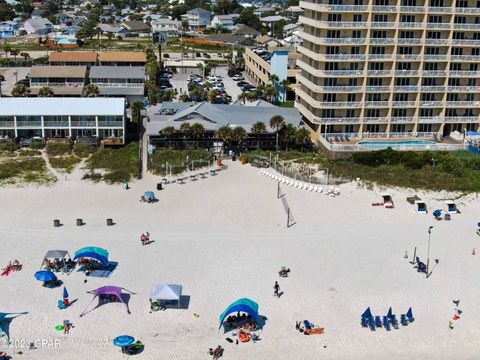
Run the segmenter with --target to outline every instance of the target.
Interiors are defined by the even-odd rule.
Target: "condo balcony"
[[[391,87],[389,86],[366,86],[366,92],[369,93],[382,93],[391,92]]]
[[[372,108],[390,107],[389,106],[389,101],[365,101],[365,107]]]
[[[433,61],[447,61],[448,55],[449,54],[427,54],[425,55],[424,56],[424,60]]]
[[[425,13],[426,9],[425,7],[417,6],[400,6],[400,12],[403,13]]]
[[[474,30],[478,31],[479,25],[480,24],[467,24],[455,23],[454,25],[454,29],[457,30]]]
[[[419,87],[416,85],[405,85],[403,86],[394,86],[394,91],[397,92],[417,92]]]
[[[447,71],[445,70],[423,70],[423,76],[432,77],[444,77],[447,75]]]
[[[480,107],[480,101],[476,100],[478,101],[448,101],[446,102],[446,106],[450,108],[463,107],[472,107],[476,108]]]
[[[422,57],[422,55],[420,54],[397,54],[396,56],[396,60],[399,61],[420,61]]]
[[[324,76],[341,77],[354,77],[363,76],[364,72],[363,70],[323,70],[322,72]]]
[[[448,92],[454,92],[452,93],[461,92],[478,92],[480,88],[479,86],[448,86]]]
[[[431,117],[419,117],[418,120],[419,123],[441,123],[443,122],[443,118],[439,116],[435,116]]]
[[[370,44],[375,45],[387,45],[392,44],[392,46],[395,42],[395,39],[391,38],[370,38]]]
[[[444,92],[445,90],[445,86],[437,85],[422,85],[421,87],[421,91],[428,92]]]
[[[409,76],[415,77],[419,76],[419,71],[417,70],[396,70],[395,72],[395,76],[400,77],[411,77]]]
[[[300,1],[299,5],[303,8],[319,12],[331,11],[332,12],[353,12],[351,13],[365,12],[369,11],[369,5],[341,5],[323,4],[306,1]]]
[[[428,13],[431,14],[448,14],[452,13],[452,8],[450,7],[434,7],[430,6],[428,9]]]
[[[390,120],[391,123],[410,123],[415,121],[415,117],[411,116],[406,116],[408,117],[392,117]]]
[[[475,46],[479,46],[480,44],[480,40],[462,39],[453,39],[452,42],[453,45],[462,45]]]
[[[476,78],[480,77],[480,72],[474,71],[450,71],[449,74],[450,77],[463,77],[472,78]]]
[[[69,121],[67,120],[63,120],[57,121],[53,120],[53,121],[48,120],[44,120],[44,127],[49,128],[47,127],[52,127],[56,128],[57,127],[68,127],[69,125]]]
[[[15,124],[16,123],[12,120],[8,120],[6,121],[0,121],[0,128],[14,128]]]
[[[410,107],[416,107],[417,103],[416,101],[393,101],[392,103],[392,107],[397,108]]]
[[[450,29],[451,26],[450,23],[427,23],[427,29]]]
[[[389,119],[387,118],[389,117],[364,117],[363,120],[364,123],[387,123]]]
[[[371,6],[371,11],[374,12],[380,12],[384,13],[389,12],[396,12],[397,10],[397,6],[392,6],[378,5],[375,5]]]
[[[480,14],[480,8],[474,7],[466,7],[464,8],[460,7],[456,7],[455,12],[455,13],[460,14],[474,14],[472,15]]]
[[[331,44],[344,44],[353,45],[364,44],[366,39],[364,38],[320,38],[321,43],[330,45]],[[305,37],[305,39],[309,40],[309,39]]]
[[[323,108],[360,108],[362,107],[362,103],[360,102],[320,102],[320,107]]]
[[[432,107],[443,107],[443,101],[420,101],[420,107],[424,108],[427,107],[427,108]]]
[[[480,61],[480,55],[451,55],[451,60],[458,61]]]
[[[313,90],[317,92],[334,93],[339,93],[346,92],[348,93],[353,92],[357,92],[361,91],[362,87],[360,86],[319,86],[319,91]]]
[[[400,22],[398,26],[401,29],[423,29],[425,25],[424,24],[423,22]]]
[[[351,123],[360,123],[361,121],[359,117],[340,117],[338,118],[317,118],[316,117],[315,122],[321,124],[332,124]]]
[[[477,122],[480,120],[478,116],[453,116],[451,117],[445,117],[445,122],[449,123],[453,123],[472,122]]]
[[[379,76],[377,77],[391,76],[392,70],[368,70],[367,73],[367,75],[371,77],[374,77]]]

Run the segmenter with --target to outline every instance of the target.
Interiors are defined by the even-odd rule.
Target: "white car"
[[[235,81],[239,81],[244,80],[244,77],[240,75],[235,75],[232,79]]]
[[[209,76],[208,79],[209,82],[214,82],[221,81],[222,79],[222,77],[218,76]]]

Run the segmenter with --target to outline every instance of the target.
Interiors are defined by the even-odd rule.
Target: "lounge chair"
[[[392,330],[391,329],[388,316],[383,316],[383,322],[384,328],[388,331]]]
[[[313,329],[311,328],[315,326],[308,321],[309,320],[304,320],[304,325],[306,329]]]
[[[335,188],[334,191],[334,195],[336,196],[340,195],[340,193],[339,188]]]
[[[294,185],[295,188],[299,188],[300,186],[300,184],[297,180]]]
[[[57,305],[58,308],[62,310],[66,308],[66,306],[62,300],[58,300]]]
[[[364,327],[368,327],[368,318],[362,317],[361,320],[361,326]]]
[[[408,321],[406,316],[405,314],[401,314],[401,322],[402,326],[406,326],[408,325]]]
[[[370,330],[373,331],[377,330],[375,328],[374,318],[372,317],[371,316],[368,320]]]
[[[407,312],[406,315],[407,318],[410,323],[412,323],[414,320],[412,309],[411,307],[410,307]]]
[[[380,316],[375,316],[375,326],[380,328],[381,326],[382,328],[382,321]]]
[[[319,193],[322,193],[323,191],[322,187],[319,186],[317,189],[318,194]]]
[[[399,328],[398,323],[398,319],[397,321],[396,315],[392,315],[390,318],[393,328],[398,330]]]

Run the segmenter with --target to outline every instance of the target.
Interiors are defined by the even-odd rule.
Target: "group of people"
[[[256,326],[251,316],[247,314],[238,312],[237,313],[236,315],[232,315],[227,318],[225,323],[228,328],[244,328],[247,330],[252,330],[252,331],[256,329]]]
[[[56,272],[60,271],[64,268],[71,269],[75,264],[72,259],[68,258],[70,259],[64,260],[65,259],[59,260],[61,259],[55,258],[52,262],[49,258],[45,258],[43,264],[46,269]]]

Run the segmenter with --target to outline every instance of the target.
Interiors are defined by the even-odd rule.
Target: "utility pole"
[[[429,254],[430,248],[431,232],[433,228],[433,226],[430,226],[428,229],[428,239],[427,256],[427,263],[426,278],[428,278],[429,274]]]

